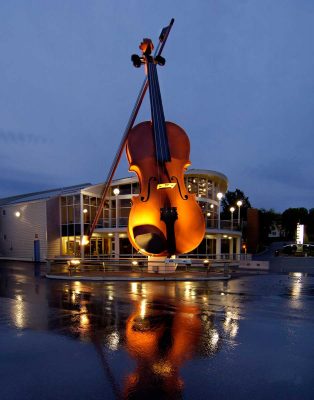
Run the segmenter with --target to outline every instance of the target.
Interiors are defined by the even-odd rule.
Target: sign
[[[302,244],[303,246],[304,236],[304,225],[302,225],[298,223],[297,225],[296,236],[296,243],[298,244]]]

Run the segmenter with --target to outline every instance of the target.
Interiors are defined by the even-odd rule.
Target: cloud
[[[50,141],[46,137],[30,133],[24,133],[26,132],[8,130],[0,129],[0,142],[2,142],[8,144],[12,143],[13,144],[46,144]]]

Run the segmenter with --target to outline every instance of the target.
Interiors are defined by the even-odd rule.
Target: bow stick
[[[104,188],[102,194],[101,201],[97,210],[95,217],[91,226],[89,230],[88,236],[88,240],[90,240],[98,221],[104,205],[112,180],[122,155],[127,139],[129,132],[132,128],[134,123],[143,100],[148,87],[148,81],[147,76],[143,83],[138,96],[130,117],[127,125],[112,164],[106,179]],[[172,27],[175,19],[172,18],[168,26],[162,29],[161,33],[159,37],[159,42],[155,52],[154,57],[160,56]]]

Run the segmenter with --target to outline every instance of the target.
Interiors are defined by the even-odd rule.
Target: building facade
[[[90,225],[93,221],[100,203],[104,184],[93,185],[89,184],[84,184],[53,190],[0,199],[0,257],[34,260],[39,257],[41,261],[61,257],[101,258],[116,257],[133,257],[139,255],[131,245],[127,235],[128,216],[130,211],[132,197],[140,192],[137,177],[129,177],[113,181],[110,188],[109,195],[90,241],[87,245],[81,245],[83,236],[89,232]],[[228,180],[226,176],[216,171],[191,169],[185,173],[185,183],[189,192],[195,194],[204,216],[206,227],[206,232],[203,240],[190,256],[201,257],[215,257],[219,258],[223,255],[233,256],[240,254],[241,242],[241,233],[232,216],[230,220],[224,221],[220,220],[220,200],[216,194],[226,192],[228,185]]]

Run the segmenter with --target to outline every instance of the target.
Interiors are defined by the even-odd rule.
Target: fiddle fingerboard
[[[156,66],[153,62],[148,62],[147,66],[149,90],[151,111],[152,121],[153,127],[154,139],[156,154],[156,158],[159,164],[163,164],[167,162],[171,161],[171,159],[168,141],[164,114],[159,84]]]

